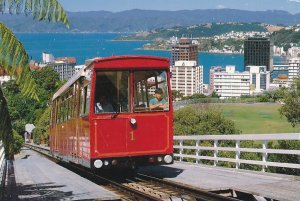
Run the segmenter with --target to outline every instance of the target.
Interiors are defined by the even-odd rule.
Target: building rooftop
[[[70,63],[76,63],[76,58],[74,57],[57,57],[59,58],[55,58],[55,62],[57,63],[61,62]]]

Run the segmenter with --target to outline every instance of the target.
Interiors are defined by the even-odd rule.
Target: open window
[[[81,103],[80,116],[87,116],[89,114],[90,98],[90,94],[91,90],[90,85],[87,85],[81,88]]]
[[[108,113],[124,113],[129,112],[130,107],[129,102],[129,93],[130,93],[129,89],[130,75],[129,71],[100,71],[96,73],[95,99],[95,106],[94,108],[95,114]]]
[[[134,71],[134,112],[155,111],[159,111],[163,110],[165,111],[169,111],[169,100],[167,78],[167,74],[165,70],[153,70],[149,71]],[[160,91],[160,95],[159,99],[156,94],[157,91]],[[152,108],[155,103],[159,107]]]

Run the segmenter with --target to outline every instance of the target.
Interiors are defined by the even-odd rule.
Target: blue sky
[[[217,8],[228,8],[248,10],[284,10],[293,13],[300,13],[300,0],[59,0],[66,10],[71,11],[90,11],[103,10],[116,12],[126,10],[135,9],[164,10],[202,9]]]

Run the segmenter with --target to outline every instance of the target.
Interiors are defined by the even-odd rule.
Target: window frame
[[[139,70],[136,70],[132,71],[133,77],[132,83],[133,87],[132,100],[133,101],[132,104],[133,105],[132,110],[133,113],[145,113],[164,112],[169,112],[170,110],[170,85],[168,75],[168,70],[166,69],[150,69],[148,70],[143,69]],[[166,101],[166,104],[168,104],[168,108],[167,110],[163,109],[155,109],[151,110],[150,107],[150,103],[151,97],[147,88],[147,82],[146,82],[145,92],[147,97],[146,98],[147,101],[146,106],[144,110],[137,111],[135,108],[135,101],[136,96],[139,96],[135,93],[139,90],[136,90],[137,86],[137,83],[135,83],[135,73],[140,72],[147,72],[145,71],[153,72],[157,71],[161,71],[162,73],[158,75],[160,75],[164,72],[165,74],[165,81],[161,83],[165,83],[167,95],[164,97]],[[157,74],[154,78],[155,78],[155,84],[152,86],[155,86],[157,90],[159,84],[158,81],[158,76]],[[149,80],[147,79],[152,78],[150,77],[146,79]]]

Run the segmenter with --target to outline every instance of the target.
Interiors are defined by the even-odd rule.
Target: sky
[[[257,11],[272,10],[282,10],[287,11],[291,13],[300,13],[300,0],[207,0],[143,0],[58,0],[63,6],[65,10],[74,12],[79,11],[95,11],[104,10],[109,11],[116,12],[133,9],[161,10],[182,10],[205,9],[218,9],[227,8],[247,10]]]

